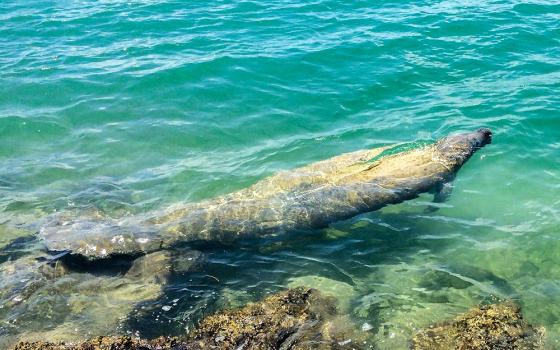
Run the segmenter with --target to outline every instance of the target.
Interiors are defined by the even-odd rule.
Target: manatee
[[[54,218],[40,228],[39,234],[48,251],[65,252],[80,255],[92,260],[117,255],[140,255],[184,242],[203,241],[231,242],[237,239],[260,237],[325,227],[333,222],[350,218],[356,215],[415,198],[424,192],[435,191],[435,202],[441,201],[449,195],[451,182],[462,165],[478,150],[491,142],[492,134],[490,130],[483,128],[476,131],[451,135],[441,139],[434,143],[410,149],[401,145],[356,151],[289,171],[284,171],[264,179],[245,189],[201,202],[176,205],[167,209],[118,219],[96,218]]]

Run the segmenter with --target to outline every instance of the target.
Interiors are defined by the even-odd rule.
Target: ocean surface
[[[331,0],[195,1],[81,1],[9,0],[0,2],[0,263],[4,272],[42,248],[34,239],[33,225],[56,212],[78,217],[91,213],[116,218],[158,210],[176,203],[198,201],[241,189],[269,175],[351,151],[402,142],[435,140],[450,133],[488,127],[494,131],[494,142],[476,154],[459,172],[452,197],[436,211],[426,211],[430,195],[331,225],[326,229],[282,239],[199,247],[206,259],[199,270],[177,275],[155,293],[125,300],[114,292],[120,276],[80,275],[85,282],[97,278],[93,294],[68,290],[69,285],[29,288],[32,278],[22,278],[15,291],[0,291],[0,344],[36,337],[81,338],[106,333],[126,333],[149,337],[183,334],[205,315],[222,308],[238,306],[293,285],[311,285],[335,296],[354,322],[371,337],[364,348],[405,349],[414,330],[451,318],[477,304],[510,298],[522,306],[527,321],[545,328],[551,347],[560,347],[560,330],[560,3],[556,1],[335,1]],[[3,272],[0,285],[13,283]],[[110,313],[118,317],[118,322],[105,321]],[[137,281],[136,290],[150,289]]]

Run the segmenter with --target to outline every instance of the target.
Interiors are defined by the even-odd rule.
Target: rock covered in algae
[[[297,277],[289,278],[287,286],[291,288],[306,286],[313,286],[313,288],[318,290],[324,297],[332,297],[336,299],[338,308],[344,312],[349,312],[352,300],[356,299],[358,294],[352,285],[344,282],[316,275],[309,275]]]
[[[251,303],[240,309],[223,311],[207,317],[193,331],[183,338],[172,338],[164,337],[149,341],[124,337],[99,337],[77,344],[38,342],[20,342],[13,350],[94,350],[141,349],[145,350],[182,349],[196,350],[211,349],[252,349],[257,350],[280,349],[318,349],[367,349],[363,334],[353,328],[350,321],[346,318],[338,316],[336,307],[330,298],[323,297],[317,290],[300,287],[272,295],[259,302]]]
[[[22,229],[6,226],[8,225],[0,225],[0,251],[4,250],[4,249],[18,240],[27,238],[31,238],[34,234],[34,232]],[[1,254],[5,252],[1,252]]]
[[[76,345],[61,343],[56,344],[42,341],[32,342],[22,342],[16,345],[12,350],[101,350],[160,350],[164,349],[185,350],[189,349],[186,344],[177,338],[173,337],[162,337],[152,340],[146,340],[135,338],[128,336],[116,336],[112,337],[104,336],[100,336]]]
[[[333,299],[324,296],[316,290],[303,287],[297,287],[284,292],[272,295],[257,303],[251,303],[242,308],[218,313],[205,318],[189,336],[193,348],[206,349],[345,349],[363,348],[363,336],[356,331],[348,320],[340,317]]]
[[[543,348],[544,330],[536,328],[528,324],[523,318],[519,308],[511,303],[500,303],[502,304],[485,305],[474,308],[450,322],[433,326],[417,333],[412,339],[411,350],[448,350],[452,349],[471,350],[534,350]]]

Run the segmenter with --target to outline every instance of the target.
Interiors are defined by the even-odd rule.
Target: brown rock
[[[529,350],[542,349],[544,331],[528,324],[523,318],[518,306],[511,303],[503,303],[491,305],[485,305],[474,308],[456,318],[452,321],[430,327],[417,333],[413,338],[411,344],[411,349],[416,350]]]
[[[152,340],[145,340],[128,337],[99,337],[77,344],[38,342],[21,342],[12,350],[183,350],[226,349],[262,350],[277,349],[283,350],[332,349],[363,349],[363,335],[356,331],[349,320],[338,315],[333,299],[322,297],[317,290],[300,287],[272,295],[259,302],[249,304],[243,308],[216,313],[205,318],[196,329],[184,338],[162,337]]]
[[[222,312],[205,318],[200,324],[189,336],[191,346],[195,349],[346,349],[356,348],[356,342],[360,337],[346,320],[343,326],[339,326],[341,318],[337,314],[337,310],[332,299],[326,298],[314,289],[299,287],[280,293],[272,295],[257,303],[252,303],[240,309]]]
[[[188,349],[185,344],[175,337],[162,337],[148,341],[127,336],[118,336],[110,337],[100,336],[81,343],[75,344],[41,342],[21,342],[12,350],[155,350],[170,349],[177,350]]]

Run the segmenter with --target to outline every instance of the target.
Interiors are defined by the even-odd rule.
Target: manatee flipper
[[[451,195],[453,190],[453,180],[437,184],[434,189],[434,194],[433,203],[442,203],[446,202]],[[440,209],[437,205],[428,205],[424,212],[434,212]]]
[[[433,200],[434,203],[442,203],[446,202],[452,193],[453,189],[453,182],[451,181],[447,181],[449,182],[444,182],[437,185],[435,189],[435,192]]]

